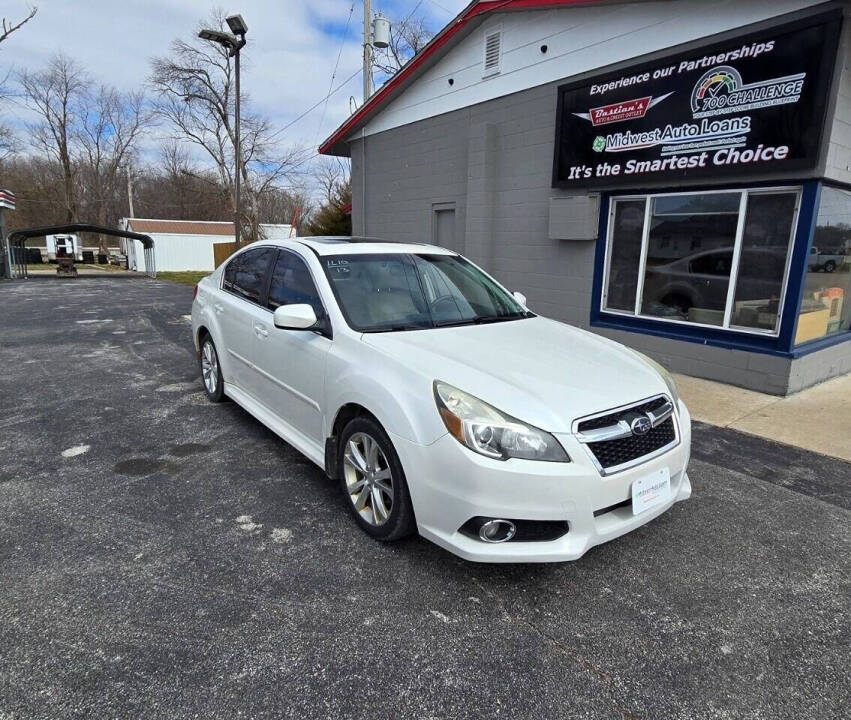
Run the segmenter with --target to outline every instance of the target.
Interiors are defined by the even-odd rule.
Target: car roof
[[[293,238],[287,242],[300,244],[310,248],[318,255],[383,254],[418,253],[455,255],[453,251],[434,245],[415,243],[397,242],[371,237],[349,236],[313,236]]]

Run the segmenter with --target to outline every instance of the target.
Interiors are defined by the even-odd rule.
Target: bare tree
[[[61,172],[63,201],[67,223],[74,222],[78,219],[76,184],[77,169],[72,157],[72,143],[74,139],[74,129],[79,120],[81,109],[81,100],[90,87],[90,81],[80,66],[61,53],[53,57],[45,70],[38,72],[24,72],[20,74],[20,83],[29,106],[39,117],[38,121],[29,125],[31,143],[35,149],[45,157],[55,160]]]
[[[2,163],[10,157],[18,148],[17,138],[11,128],[4,124],[0,123],[0,163]],[[18,22],[8,21],[4,16],[0,21],[0,43],[7,39],[11,34],[18,30],[29,21],[34,18],[37,12],[37,6],[30,7],[28,15]],[[6,75],[0,79],[0,100],[4,99],[4,91],[6,82],[10,74],[6,72]]]
[[[196,174],[195,169],[190,157],[190,154],[184,145],[174,140],[170,140],[162,144],[159,150],[159,165],[167,176],[176,180]]]
[[[390,76],[394,74],[426,45],[433,36],[433,32],[428,29],[424,19],[420,17],[409,17],[391,25],[390,43],[387,48],[375,50],[374,67]]]
[[[160,147],[160,186],[168,189],[168,199],[173,206],[165,214],[159,213],[157,217],[171,217],[175,210],[179,219],[192,219],[199,217],[219,220],[219,215],[215,214],[209,206],[215,203],[220,208],[229,201],[226,188],[220,184],[218,175],[214,172],[198,168],[193,161],[185,144],[170,139]]]
[[[346,181],[346,174],[337,159],[325,157],[318,160],[314,167],[314,178],[316,185],[323,195],[323,200],[325,204],[330,204],[335,196],[337,188]]]
[[[2,19],[2,23],[0,26],[0,43],[7,39],[11,34],[18,30],[27,23],[34,18],[38,10],[37,6],[31,6],[28,15],[18,22],[8,21],[4,16]]]
[[[233,60],[225,48],[214,42],[197,40],[190,43],[178,39],[172,43],[170,56],[152,60],[151,83],[157,96],[156,111],[173,129],[175,138],[195,144],[212,160],[222,186],[227,188],[232,211],[236,209],[234,172],[240,173],[245,201],[243,208],[243,223],[250,241],[259,237],[260,199],[286,179],[303,158],[303,151],[281,148],[271,127],[266,119],[247,109],[250,99],[242,95],[241,140],[242,163],[235,169],[235,139],[233,118],[234,78]],[[225,29],[223,14],[217,11],[210,19],[211,26]]]
[[[16,151],[18,147],[17,140],[12,130],[7,126],[0,124],[0,167],[2,167],[3,163],[11,157]]]
[[[112,87],[101,86],[94,90],[88,90],[83,94],[79,115],[79,122],[74,134],[79,147],[80,164],[88,200],[96,206],[89,213],[101,225],[106,225],[110,219],[111,203],[121,192],[124,185],[121,171],[134,154],[141,135],[151,124],[152,114],[142,92],[121,93]],[[101,236],[100,245],[105,253],[105,240]]]
[[[295,235],[299,235],[299,228],[305,227],[310,220],[314,211],[314,206],[310,196],[306,189],[284,189],[276,188],[264,194],[260,199],[260,214],[264,222],[280,224],[293,224]]]

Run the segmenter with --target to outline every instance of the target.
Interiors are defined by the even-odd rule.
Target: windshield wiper
[[[381,333],[428,329],[430,326],[406,324],[394,324],[396,325],[382,326],[362,330],[366,333]]]
[[[477,324],[483,324],[507,321],[525,318],[533,316],[530,312],[526,311],[520,313],[514,313],[506,315],[502,315],[480,316],[475,319]]]
[[[467,325],[471,325],[486,324],[507,321],[532,317],[533,313],[525,311],[522,313],[514,313],[506,315],[493,315],[477,316],[470,318],[463,318],[454,320],[439,322],[435,322],[435,327],[447,327]]]

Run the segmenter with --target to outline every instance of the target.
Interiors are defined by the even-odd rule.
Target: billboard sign
[[[818,161],[829,89],[834,69],[842,12],[831,12],[672,56],[559,88],[553,179],[554,187],[600,188],[628,186],[663,180],[702,180],[736,174],[754,176],[814,167]]]

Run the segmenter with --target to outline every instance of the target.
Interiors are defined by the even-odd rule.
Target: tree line
[[[74,59],[58,52],[42,68],[22,70],[0,81],[0,112],[16,102],[27,107],[31,119],[22,129],[0,121],[0,185],[17,193],[17,211],[8,214],[8,229],[79,222],[115,227],[122,216],[191,220],[233,220],[236,205],[234,180],[239,172],[242,186],[241,218],[245,243],[262,237],[262,223],[294,223],[301,234],[348,234],[352,227],[346,209],[352,201],[347,166],[337,159],[316,157],[314,150],[285,144],[280,130],[253,108],[250,97],[241,93],[241,163],[236,168],[234,123],[234,64],[225,47],[197,38],[194,32],[190,40],[174,39],[166,55],[152,60],[146,89],[126,91],[98,81]],[[422,20],[407,18],[401,22],[390,47],[378,62],[378,69],[389,76],[426,43],[429,35]],[[1,20],[0,43],[36,18],[38,8],[16,21]],[[216,11],[201,25],[227,30],[223,12]]]

